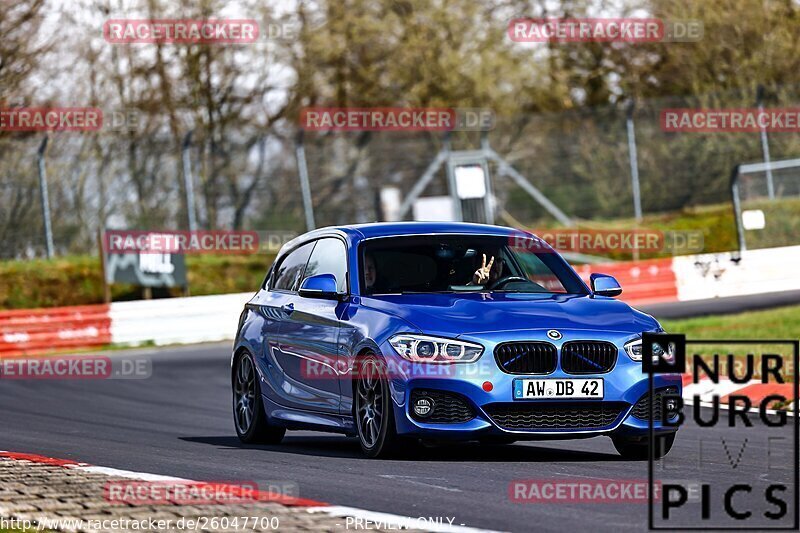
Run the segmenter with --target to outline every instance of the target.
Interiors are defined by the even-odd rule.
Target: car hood
[[[599,330],[636,334],[658,327],[658,323],[650,316],[631,308],[628,304],[611,298],[583,295],[503,293],[473,293],[469,294],[412,294],[371,296],[363,298],[363,304],[399,317],[423,332],[448,336],[469,335],[502,331],[549,329]]]

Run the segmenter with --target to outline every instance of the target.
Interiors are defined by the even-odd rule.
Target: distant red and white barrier
[[[655,303],[676,301],[678,297],[677,281],[675,272],[673,268],[673,258],[629,262],[585,265],[578,268],[578,272],[588,284],[591,273],[602,273],[614,276],[619,282],[623,288],[622,299],[630,303]]]
[[[108,344],[131,345],[153,344],[157,345],[182,344],[228,340],[233,338],[241,311],[252,292],[220,295],[122,302],[112,304],[28,310],[0,311],[0,357],[73,349],[101,347]],[[698,300],[711,298],[794,290],[800,290],[800,246],[745,251],[736,263],[731,253],[708,254],[631,262],[622,262],[580,266],[577,270],[587,282],[591,273],[600,272],[616,276],[623,288],[622,300],[635,304]]]
[[[773,382],[765,383],[756,379],[742,383],[737,383],[727,379],[720,379],[717,383],[705,376],[695,384],[692,374],[683,374],[683,388],[682,397],[687,405],[693,405],[694,401],[699,401],[700,405],[711,405],[716,396],[722,409],[730,408],[731,396],[745,397],[749,399],[754,409],[758,409],[759,404],[767,397],[771,395],[780,395],[789,400],[788,404],[781,407],[781,410],[791,410],[795,408],[793,383],[779,383]],[[737,408],[743,408],[740,401]]]
[[[0,358],[29,354],[36,354],[73,348],[101,347],[112,342],[111,331],[111,322],[108,305],[89,305],[87,306],[64,307],[41,309],[0,311]]]
[[[252,293],[231,294],[182,298],[118,302],[107,305],[93,305],[44,309],[0,311],[0,358],[69,350],[99,348],[110,344],[134,346],[152,343],[156,345],[185,344],[230,340],[235,333],[239,315]]]
[[[576,269],[588,284],[591,273],[603,273],[615,276],[624,288],[620,300],[639,305],[666,302],[702,300],[723,297],[800,290],[800,246],[746,251],[742,253],[739,261],[733,261],[734,256],[731,252],[695,255],[643,261],[585,265]]]

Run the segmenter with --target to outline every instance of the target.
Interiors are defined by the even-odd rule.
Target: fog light
[[[432,414],[435,406],[433,399],[429,397],[421,397],[416,399],[413,408],[416,415],[423,418],[427,417]]]

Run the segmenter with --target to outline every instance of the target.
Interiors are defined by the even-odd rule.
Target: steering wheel
[[[511,282],[528,282],[529,280],[520,276],[512,275],[507,276],[503,277],[486,286],[486,290],[495,290],[504,285]]]

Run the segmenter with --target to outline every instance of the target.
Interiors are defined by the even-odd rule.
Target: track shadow
[[[280,445],[271,445],[247,444],[241,442],[236,436],[181,437],[178,439],[188,442],[207,444],[226,449],[259,450],[327,457],[354,458],[363,457],[357,440],[337,435],[323,435],[316,437],[295,437],[287,435]]]
[[[527,462],[531,463],[546,462],[610,462],[625,461],[619,455],[612,453],[568,449],[564,448],[562,442],[554,442],[543,443],[537,442],[518,443],[510,445],[483,445],[473,442],[434,445],[410,444],[391,459],[402,461],[460,462]],[[280,445],[254,445],[241,443],[236,436],[179,437],[181,441],[206,444],[228,449],[260,450],[301,455],[366,460],[356,439],[335,435],[308,436],[288,434]]]

